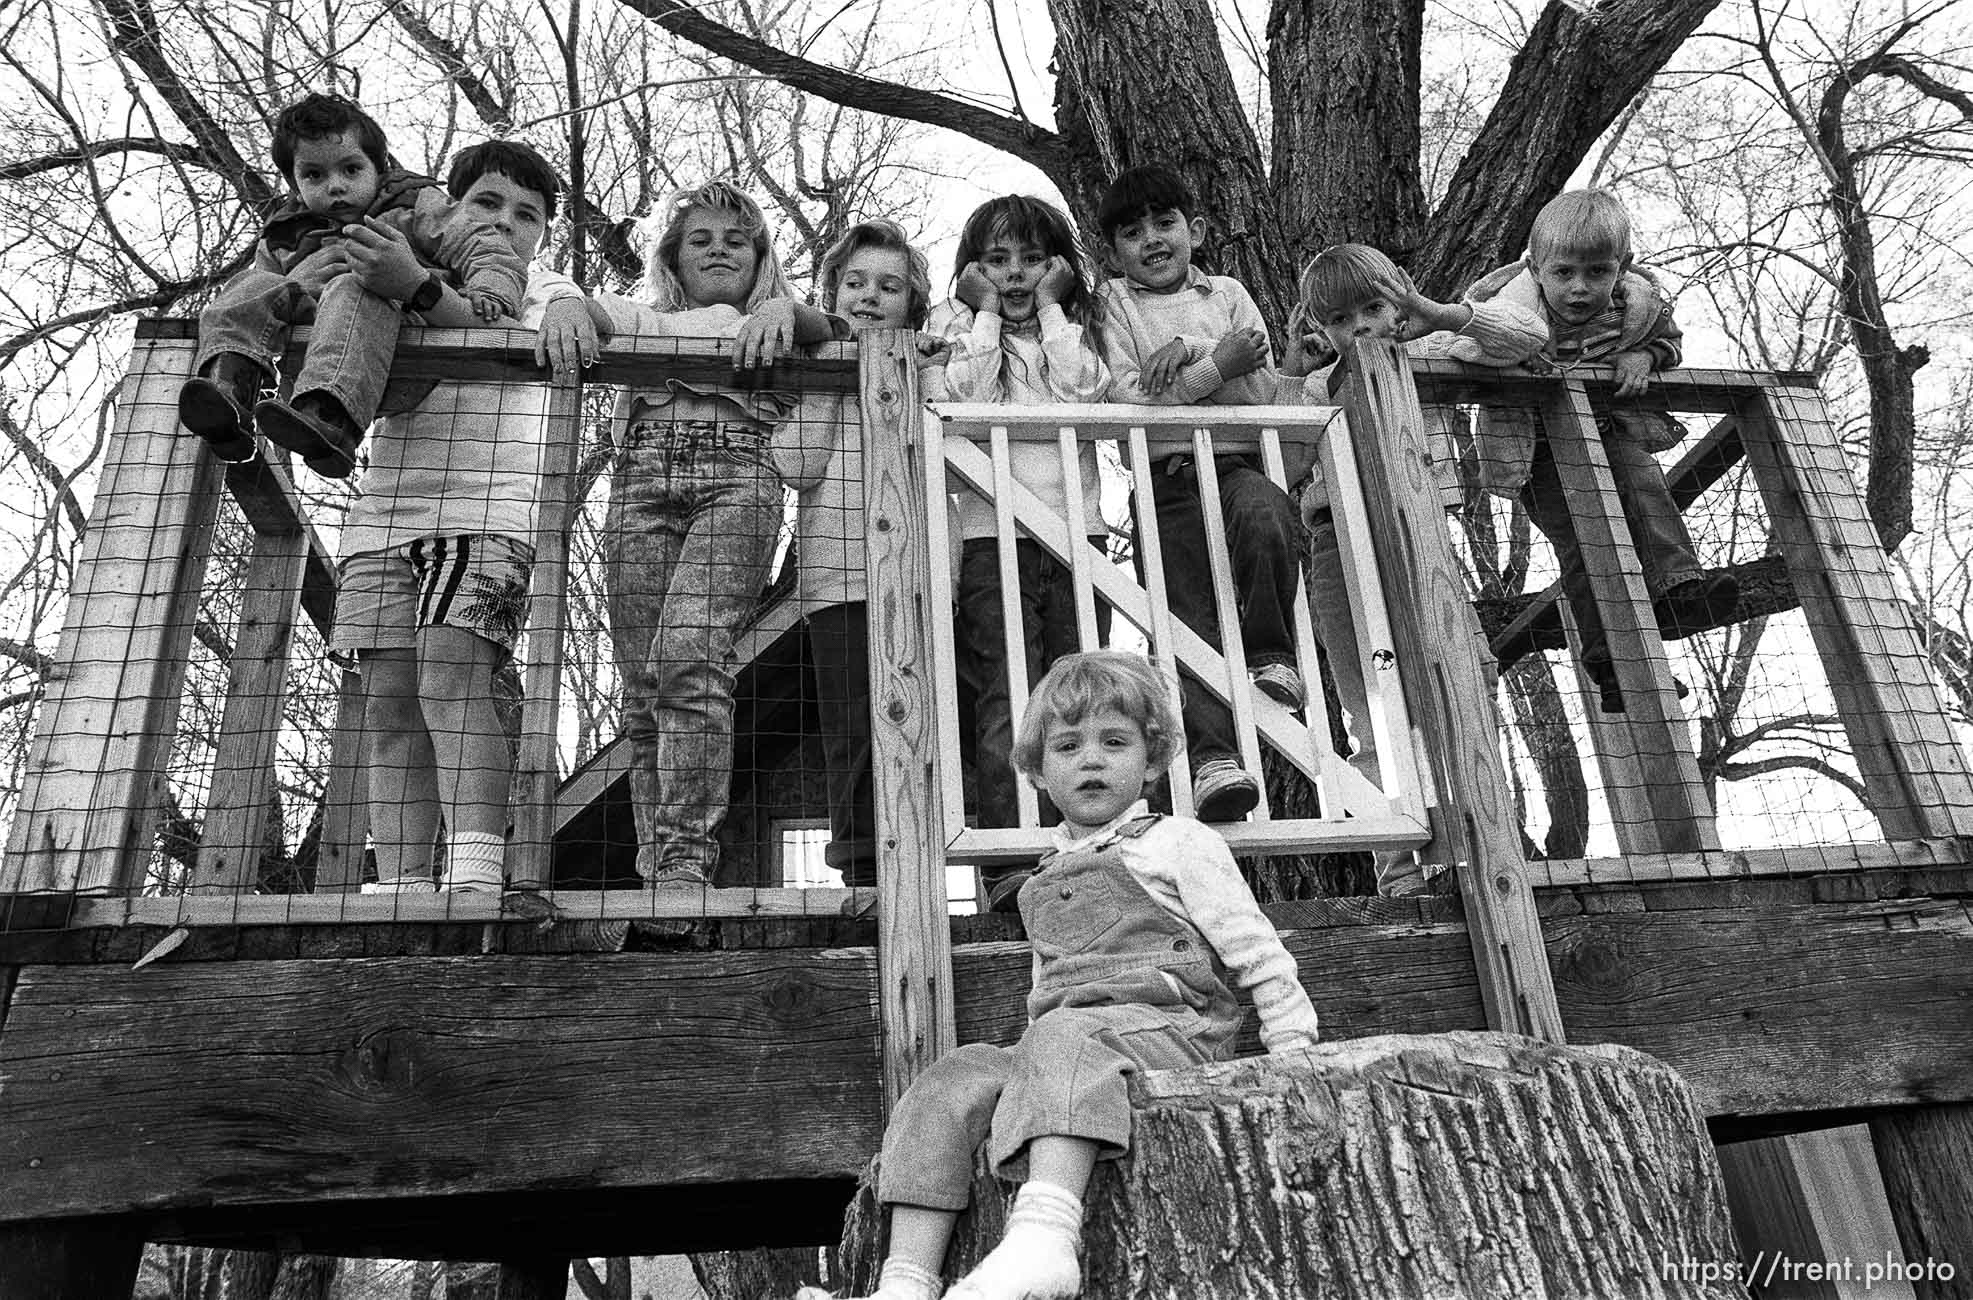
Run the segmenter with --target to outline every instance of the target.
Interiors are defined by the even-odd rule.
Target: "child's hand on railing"
[[[1616,371],[1616,385],[1614,396],[1621,398],[1641,395],[1648,390],[1652,373],[1652,358],[1649,353],[1634,350],[1616,353],[1610,359]]]
[[[598,351],[598,336],[585,299],[578,297],[566,297],[550,302],[544,311],[534,350],[535,363],[550,370],[551,381],[558,386],[572,386],[578,382],[580,370],[593,365]]]
[[[977,313],[999,313],[999,293],[979,261],[968,262],[960,273],[955,288],[955,294],[959,301]]]
[[[1189,361],[1189,350],[1182,339],[1174,338],[1154,351],[1141,367],[1141,384],[1146,392],[1153,395],[1161,394],[1175,382],[1183,366]]]
[[[771,366],[778,360],[792,354],[795,347],[795,301],[789,298],[777,298],[766,301],[743,322],[736,337],[734,352],[734,366],[736,370]]]
[[[1264,365],[1267,358],[1267,339],[1261,331],[1253,329],[1239,329],[1231,332],[1221,340],[1212,355],[1222,379],[1231,379],[1251,373]]]

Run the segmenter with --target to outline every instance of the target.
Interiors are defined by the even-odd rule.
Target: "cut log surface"
[[[1083,1300],[1285,1300],[1290,1297],[1444,1300],[1466,1297],[1743,1298],[1720,1171],[1691,1093],[1673,1069],[1642,1053],[1615,1046],[1562,1047],[1502,1033],[1381,1036],[1325,1045],[1307,1051],[1140,1076],[1133,1082],[1134,1150],[1126,1159],[1100,1166],[1086,1203]],[[948,1260],[948,1278],[962,1276],[998,1238],[1013,1188],[982,1172]],[[867,1182],[845,1226],[844,1271],[853,1287],[875,1281],[881,1221]]]

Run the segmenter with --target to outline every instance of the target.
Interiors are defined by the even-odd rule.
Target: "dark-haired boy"
[[[1152,165],[1129,169],[1112,181],[1099,206],[1099,223],[1120,277],[1106,281],[1097,294],[1105,309],[1104,356],[1112,374],[1111,401],[1166,404],[1267,404],[1275,401],[1276,379],[1264,321],[1246,288],[1230,277],[1205,275],[1192,262],[1205,226],[1185,180],[1167,167]],[[1292,614],[1301,579],[1297,511],[1286,494],[1266,477],[1253,456],[1221,454],[1214,458],[1244,646],[1256,688],[1293,710],[1305,705],[1305,686],[1296,667]],[[1217,649],[1221,640],[1197,471],[1191,454],[1163,458],[1151,467],[1168,600],[1181,621]],[[1183,720],[1193,773],[1196,816],[1207,822],[1243,817],[1259,800],[1259,782],[1239,765],[1230,709],[1195,682],[1183,680]]]
[[[498,893],[503,883],[512,754],[494,706],[493,676],[510,656],[525,619],[546,423],[546,389],[536,386],[444,382],[434,385],[415,406],[380,421],[362,488],[341,531],[341,573],[332,648],[359,656],[365,695],[366,762],[373,794],[370,813],[381,892],[421,892],[435,886],[434,839],[442,817],[447,843],[444,883],[448,891]],[[525,265],[553,217],[560,180],[547,162],[525,144],[493,140],[456,156],[447,181],[460,220],[494,232]],[[540,326],[537,355],[565,383],[596,353],[595,337],[580,288],[559,273],[537,269],[527,282],[520,323]],[[350,277],[380,299],[402,299],[430,275],[404,236],[387,228],[358,228],[347,235]],[[427,323],[454,326],[483,324],[470,303],[449,286],[423,314]]]
[[[229,282],[201,314],[196,376],[180,390],[180,420],[227,461],[251,459],[256,420],[273,441],[305,456],[311,469],[332,478],[349,475],[364,431],[383,402],[401,314],[400,303],[375,297],[348,275],[345,236],[355,229],[389,229],[404,235],[429,275],[408,291],[401,306],[424,313],[436,305],[449,286],[462,286],[485,321],[516,312],[528,271],[507,240],[481,223],[455,219],[454,206],[436,180],[392,166],[382,128],[357,105],[336,95],[312,94],[283,110],[275,122],[271,156],[293,191],[270,211],[254,250],[252,265]],[[273,379],[292,326],[313,320],[313,335],[292,405],[254,402]]]

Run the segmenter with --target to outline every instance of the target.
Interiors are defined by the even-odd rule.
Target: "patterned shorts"
[[[414,648],[418,629],[440,626],[459,627],[496,644],[511,655],[525,621],[533,548],[498,534],[421,538],[393,549],[356,555],[342,562],[332,649],[342,651]]]

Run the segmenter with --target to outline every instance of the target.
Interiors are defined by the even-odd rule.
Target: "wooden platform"
[[[825,1241],[882,1129],[874,920],[839,914],[745,918],[200,926],[168,957],[131,969],[170,929],[142,924],[0,933],[0,1218],[138,1213],[152,1237],[217,1243],[270,1242],[337,1254],[388,1253],[413,1243],[459,1258],[494,1255],[520,1238],[546,1252],[646,1251]],[[1819,1127],[1859,1114],[1973,1099],[1973,861],[1774,879],[1548,887],[1537,895],[1548,956],[1571,1041],[1624,1043],[1659,1055],[1689,1079],[1718,1137]],[[1452,900],[1333,899],[1271,905],[1332,1038],[1484,1027],[1467,931]],[[1021,1029],[1030,958],[1013,917],[953,920],[958,1040],[1010,1041]]]

